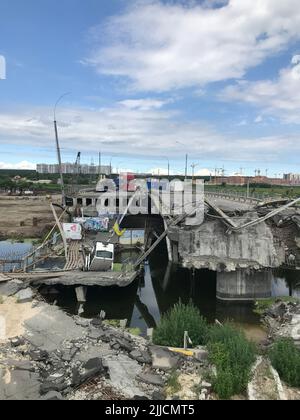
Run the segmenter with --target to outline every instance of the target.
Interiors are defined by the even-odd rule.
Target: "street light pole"
[[[69,95],[69,93],[64,93],[66,94],[61,95],[56,102],[54,108],[54,125],[55,135],[57,154],[59,168],[60,180],[62,192],[62,205],[64,206],[66,205],[66,201],[64,184],[62,168],[62,163],[60,147],[59,143],[58,130],[57,126],[56,113],[57,107],[59,103],[65,96]]]
[[[185,171],[185,182],[187,180],[188,172],[188,154],[186,154],[186,158]]]
[[[194,162],[191,166],[192,170],[192,182],[193,184],[195,173],[195,168],[199,165],[195,163]]]

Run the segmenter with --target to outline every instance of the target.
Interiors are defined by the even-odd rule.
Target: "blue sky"
[[[63,157],[64,161],[75,161],[77,152],[81,150],[84,162],[97,161],[97,152],[102,151],[104,163],[112,160],[114,168],[146,171],[156,168],[166,171],[168,158],[173,172],[184,172],[184,157],[187,152],[191,163],[198,164],[196,171],[205,174],[214,173],[216,168],[225,168],[227,175],[242,171],[250,175],[257,169],[272,175],[299,171],[300,125],[300,8],[298,0],[278,2],[271,0],[191,1],[127,0],[60,0],[2,0],[0,7],[0,56],[6,60],[6,78],[0,81],[0,167],[32,167],[39,162],[55,162],[53,119],[53,106],[58,97],[65,92],[70,92],[59,105],[57,114]]]

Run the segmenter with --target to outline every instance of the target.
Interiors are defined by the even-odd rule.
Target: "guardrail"
[[[210,197],[228,200],[243,203],[253,204],[257,204],[262,201],[263,198],[251,197],[247,196],[247,194],[231,193],[217,192],[209,191],[205,191],[205,195],[209,196]]]

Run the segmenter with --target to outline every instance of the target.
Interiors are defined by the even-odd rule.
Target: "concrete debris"
[[[0,368],[0,400],[38,400],[40,397],[40,389],[39,374],[27,371],[16,370],[10,369],[4,369]]]
[[[212,388],[212,384],[209,383],[205,381],[204,380],[201,384],[201,388],[211,389]]]
[[[150,385],[154,385],[159,387],[163,387],[164,385],[164,381],[160,376],[153,374],[145,373],[137,376],[137,380],[141,382],[143,382]]]
[[[18,303],[22,304],[23,303],[31,302],[33,298],[33,292],[31,288],[27,288],[25,289],[20,291],[15,294],[17,295],[15,295],[18,301]]]
[[[24,286],[23,282],[19,280],[12,280],[0,285],[0,295],[2,296],[9,297],[14,295],[20,291]]]
[[[273,340],[281,337],[292,338],[299,349],[300,349],[300,303],[290,302],[283,302],[280,300],[265,311],[262,317],[264,324],[268,327],[270,338],[271,336]]]
[[[136,377],[142,373],[142,368],[137,362],[132,360],[127,355],[120,355],[113,357],[115,358],[109,357],[105,358],[105,366],[107,366],[110,379],[110,383],[112,387],[126,394],[127,398],[134,398],[135,396],[139,396],[144,397],[145,393],[139,386],[138,382],[136,381]]]
[[[64,399],[61,393],[53,391],[51,391],[49,392],[41,398],[41,400],[50,401],[64,400]]]
[[[146,364],[151,364],[152,360],[150,354],[146,351],[133,350],[129,355],[130,358],[139,362],[139,363]]]
[[[41,302],[39,314],[25,321],[25,330],[22,337],[14,337],[4,345],[0,345],[0,368],[8,371],[7,375],[23,373],[20,384],[16,381],[14,394],[28,398],[48,400],[65,399],[104,399],[111,396],[121,399],[154,399],[161,400],[165,399],[162,389],[169,376],[168,372],[179,367],[181,357],[164,348],[153,346],[149,347],[149,342],[141,337],[136,337],[121,329],[114,328],[97,319],[92,321],[69,316],[58,308]],[[11,385],[5,386],[10,383],[7,379],[1,391],[5,400],[12,394]],[[24,377],[35,393],[24,393]],[[91,392],[93,385],[96,392]]]
[[[24,338],[20,337],[15,337],[11,339],[10,340],[12,347],[17,347],[25,345],[25,341]]]
[[[204,362],[202,361],[207,361],[208,359],[209,354],[207,349],[203,347],[194,350],[194,357],[199,361]]]
[[[164,371],[168,371],[176,369],[179,365],[180,361],[180,356],[176,355],[167,349],[165,349],[161,347],[156,346],[152,346],[149,348],[152,358],[152,365],[154,369],[158,369]]]

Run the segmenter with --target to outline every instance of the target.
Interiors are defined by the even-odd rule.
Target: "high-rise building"
[[[111,175],[111,170],[110,166],[101,166],[101,171],[99,166],[83,164],[79,165],[70,163],[62,163],[62,174],[78,174],[91,175],[100,173],[108,176]],[[59,165],[55,164],[37,164],[37,172],[40,174],[59,174]]]

